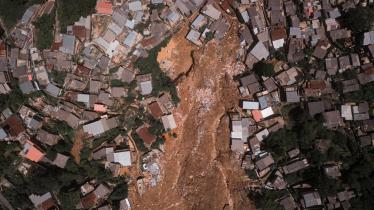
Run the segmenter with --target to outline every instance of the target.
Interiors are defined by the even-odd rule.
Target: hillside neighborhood
[[[233,49],[238,63],[245,69],[230,79],[235,81],[240,99],[227,113],[230,119],[230,136],[227,136],[233,158],[251,180],[257,184],[247,187],[248,195],[259,209],[373,209],[374,139],[374,85],[374,2],[369,0],[133,0],[96,0],[91,13],[82,15],[64,28],[64,21],[58,20],[65,3],[59,0],[39,1],[26,9],[15,25],[3,30],[0,47],[0,206],[9,209],[97,209],[102,210],[138,208],[129,197],[128,186],[133,183],[139,196],[155,188],[163,179],[163,159],[165,151],[164,141],[177,141],[181,118],[175,111],[180,104],[177,83],[179,78],[173,79],[161,69],[157,59],[158,53],[180,29],[182,25],[188,25],[188,31],[184,38],[200,49],[210,47],[209,43],[220,44],[234,24],[238,25],[239,49]],[[53,21],[49,31],[42,31],[41,25],[49,26],[40,19]],[[370,20],[364,21],[360,15]]]

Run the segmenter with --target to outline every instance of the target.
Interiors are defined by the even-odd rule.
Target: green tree
[[[68,25],[72,25],[75,21],[78,21],[81,16],[85,17],[91,14],[95,11],[96,0],[57,0],[56,2],[58,6],[57,5],[58,19],[59,19],[62,32],[65,32]]]
[[[368,7],[363,7],[359,6],[349,10],[348,12],[343,15],[341,19],[344,26],[356,33],[360,33],[364,32],[369,31],[371,26],[374,21],[374,11],[372,8]]]
[[[67,210],[76,209],[76,206],[80,200],[80,193],[79,189],[76,190],[64,192],[60,192],[58,196],[59,199],[61,203],[61,209],[63,210]]]
[[[272,64],[262,61],[260,61],[255,64],[254,63],[253,69],[257,75],[261,76],[270,77],[274,75],[275,74],[274,70],[274,66]]]
[[[36,46],[39,50],[43,50],[48,48],[52,45],[54,38],[54,34],[53,32],[54,28],[55,14],[55,10],[53,10],[50,15],[46,14],[45,14],[39,18],[33,23],[36,29]]]

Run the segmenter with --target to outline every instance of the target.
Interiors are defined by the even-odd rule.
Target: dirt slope
[[[251,202],[246,195],[245,188],[250,181],[245,176],[239,165],[232,156],[229,149],[229,135],[227,111],[238,103],[237,86],[232,79],[232,75],[241,70],[242,66],[236,64],[235,58],[239,43],[236,33],[237,26],[233,25],[230,32],[220,44],[212,43],[201,49],[194,47],[183,38],[187,30],[182,28],[178,34],[172,38],[171,44],[165,48],[174,48],[178,56],[167,56],[167,52],[162,55],[162,60],[172,59],[164,63],[172,63],[172,67],[168,69],[168,73],[174,78],[179,74],[189,71],[187,75],[178,81],[178,92],[182,102],[174,114],[178,120],[177,139],[165,143],[166,151],[162,161],[163,173],[163,179],[156,188],[151,189],[140,197],[136,192],[134,184],[130,185],[130,198],[134,204],[134,209],[151,209],[155,210],[162,209],[247,209],[253,209]],[[186,59],[192,55],[194,63],[191,67],[183,64],[185,68],[171,68]],[[169,51],[174,49],[164,49]],[[185,49],[179,51],[176,49]]]

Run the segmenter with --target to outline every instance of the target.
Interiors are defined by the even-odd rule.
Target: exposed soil
[[[185,24],[181,29],[169,42],[166,47],[162,48],[160,52],[158,53],[157,57],[157,61],[159,62],[161,69],[168,73],[169,77],[174,80],[179,74],[184,73],[192,66],[193,62],[191,55],[192,51],[197,49],[197,47],[186,39],[185,36],[188,32],[189,28]]]
[[[178,134],[176,140],[169,140],[165,142],[165,154],[161,163],[163,179],[155,188],[150,189],[140,197],[136,190],[134,181],[130,185],[129,194],[134,209],[164,209],[255,209],[247,196],[245,189],[250,183],[248,179],[230,151],[229,144],[229,122],[226,113],[239,102],[237,85],[231,77],[243,70],[243,66],[236,64],[236,51],[240,45],[237,35],[237,25],[233,23],[229,33],[220,43],[211,42],[203,48],[198,49],[189,43],[184,38],[188,30],[184,27],[171,40],[169,45],[162,52],[159,59],[165,61],[170,64],[166,70],[169,75],[174,78],[181,74],[188,72],[178,80],[178,93],[181,99],[180,104],[174,114],[177,120],[178,128],[174,131]],[[189,59],[193,62],[181,62]]]
[[[83,150],[84,144],[84,134],[83,129],[79,129],[75,134],[74,139],[74,143],[72,148],[70,152],[70,153],[74,158],[75,161],[78,165],[80,162],[80,152],[82,148]]]

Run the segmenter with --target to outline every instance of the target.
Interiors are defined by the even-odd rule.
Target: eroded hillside
[[[232,76],[243,70],[243,66],[236,64],[236,51],[240,45],[237,35],[237,25],[232,22],[232,27],[224,39],[219,43],[211,42],[199,50],[184,39],[187,31],[184,27],[172,38],[168,46],[161,51],[159,58],[162,66],[172,78],[178,78],[178,91],[181,101],[175,113],[178,122],[177,139],[166,141],[165,146],[166,150],[162,161],[163,177],[161,183],[141,196],[136,193],[135,185],[130,186],[130,197],[134,202],[134,209],[252,209],[252,202],[248,199],[245,189],[250,183],[239,165],[231,155],[229,147],[229,135],[227,111],[238,102],[237,84],[233,81]]]

